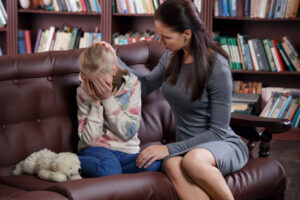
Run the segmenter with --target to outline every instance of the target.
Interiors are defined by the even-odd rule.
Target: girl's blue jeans
[[[86,149],[85,149],[79,153],[79,157],[81,164],[82,172],[82,176],[87,177],[97,177],[127,173],[133,173],[149,171],[159,171],[161,166],[161,161],[156,161],[147,168],[139,168],[136,164],[136,160],[139,154],[140,153],[134,154],[129,154],[117,151],[112,150],[102,147],[91,147]]]

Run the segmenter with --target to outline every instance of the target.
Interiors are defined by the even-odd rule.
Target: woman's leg
[[[214,157],[212,153],[206,149],[200,148],[196,148],[185,154],[182,161],[182,165],[186,172],[212,199],[217,200],[221,199],[224,200],[234,200],[233,196],[228,186],[225,181],[224,177],[216,166],[216,162]]]
[[[118,158],[111,150],[101,147],[92,147],[87,149],[86,149],[79,153],[79,159],[81,163],[82,172],[83,176],[90,177],[98,177],[111,175],[122,174],[122,169]]]
[[[168,159],[165,164],[165,170],[175,189],[177,193],[181,200],[194,200],[199,199],[204,200],[208,200],[210,199],[208,195],[200,188],[198,184],[194,182],[191,178],[186,172],[182,165],[182,161],[183,157],[179,156],[177,156]]]

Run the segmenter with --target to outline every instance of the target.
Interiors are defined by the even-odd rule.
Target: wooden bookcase
[[[6,4],[8,16],[8,22],[6,27],[0,29],[0,43],[3,48],[4,53],[8,55],[15,55],[18,53],[17,34],[19,29],[29,29],[35,32],[40,28],[45,29],[52,25],[59,27],[66,25],[76,26],[81,28],[85,31],[94,31],[97,26],[102,34],[102,40],[111,43],[113,33],[118,32],[123,34],[129,31],[141,31],[150,30],[155,31],[153,15],[137,14],[122,14],[112,13],[112,0],[102,0],[102,13],[83,13],[59,12],[39,10],[26,10],[18,8],[18,0],[6,0]],[[252,37],[277,39],[280,40],[283,36],[287,36],[299,52],[300,48],[300,28],[300,19],[268,19],[248,18],[214,17],[213,13],[214,7],[214,1],[210,0],[203,0],[201,16],[208,32],[211,36],[213,31],[218,31],[221,35],[225,35],[235,37],[237,33],[248,34]],[[240,71],[232,70],[234,80],[253,81],[258,81],[262,82],[264,86],[300,88],[300,72],[275,72],[253,71]],[[31,41],[33,46],[35,41],[35,34],[32,35]],[[300,133],[300,128],[295,130]]]
[[[300,18],[290,19],[272,19],[250,18],[226,17],[214,17],[213,8],[214,1],[206,0],[211,4],[207,10],[207,15],[212,20],[208,30],[210,33],[215,32],[219,32],[220,35],[225,35],[231,37],[236,37],[237,33],[244,34],[248,34],[252,38],[265,38],[281,40],[283,36],[287,36],[294,45],[297,51],[300,52],[300,37],[299,39],[300,31]],[[251,81],[255,81],[262,82],[263,87],[272,87],[295,88],[300,88],[300,72],[291,72],[287,71],[281,72],[257,71],[232,70],[233,78],[234,80]],[[293,128],[292,132],[300,134],[300,128]]]

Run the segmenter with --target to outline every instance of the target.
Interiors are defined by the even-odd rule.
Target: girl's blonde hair
[[[92,76],[97,74],[100,73],[106,74],[112,71],[114,65],[118,66],[118,63],[117,58],[114,52],[110,49],[102,45],[95,45],[88,48],[84,49],[80,56],[79,62],[79,66],[80,72],[87,76]]]

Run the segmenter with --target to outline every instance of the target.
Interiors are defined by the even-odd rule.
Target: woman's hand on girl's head
[[[104,41],[100,41],[102,42],[97,42],[93,43],[93,47],[95,45],[100,45],[104,46],[108,48],[116,55],[116,53],[114,49],[111,45],[111,44],[108,43]]]
[[[148,168],[151,164],[157,160],[160,160],[164,158],[169,155],[169,151],[167,146],[165,145],[152,145],[141,151],[136,161],[138,167],[140,168],[145,167],[143,168]]]
[[[92,82],[94,86],[95,95],[96,95],[99,100],[104,100],[110,98],[113,94],[112,87],[113,87],[111,82],[105,81],[107,80],[97,78],[93,78]]]

